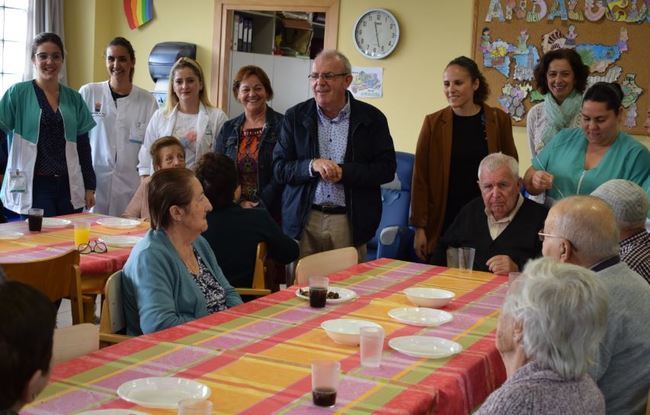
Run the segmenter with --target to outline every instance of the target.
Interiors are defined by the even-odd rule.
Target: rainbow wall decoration
[[[124,10],[129,26],[132,30],[141,26],[150,21],[153,17],[153,0],[123,0]]]

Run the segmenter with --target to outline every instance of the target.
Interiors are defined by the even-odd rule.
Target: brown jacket
[[[413,177],[411,203],[411,214],[410,221],[413,226],[425,229],[429,253],[434,248],[440,235],[445,215],[447,200],[452,142],[453,113],[450,106],[425,117],[418,140]],[[483,104],[485,114],[488,149],[489,153],[499,152],[518,158],[512,132],[511,118],[502,110]]]

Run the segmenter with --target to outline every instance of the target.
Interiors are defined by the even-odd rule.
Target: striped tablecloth
[[[0,240],[0,262],[27,262],[61,254],[74,248],[73,235],[73,224],[69,225],[63,228],[43,228],[41,232],[30,232],[25,221],[0,224],[0,231],[17,231],[23,233],[23,237],[13,240]],[[108,252],[99,254],[95,253],[81,255],[80,264],[82,276],[95,275],[106,275],[121,269],[128,258],[131,248],[121,248],[109,246]],[[97,220],[109,216],[87,213],[60,216],[71,221],[84,221],[91,222],[91,240],[110,235],[143,235],[149,227],[149,223],[143,223],[134,229],[115,229],[107,228],[96,223]]]
[[[505,370],[494,344],[497,315],[507,289],[507,278],[479,272],[463,273],[458,270],[384,259],[358,265],[331,276],[334,285],[353,289],[359,296],[356,300],[322,309],[311,309],[307,302],[296,297],[294,287],[201,319],[157,333],[139,337],[68,362],[53,369],[52,382],[33,404],[24,410],[25,414],[59,414],[102,408],[128,408],[149,413],[176,413],[171,411],[142,408],[119,399],[115,391],[123,382],[148,376],[177,376],[198,380],[211,388],[215,414],[305,414],[334,412],[344,414],[380,413],[385,414],[468,414],[505,380]],[[358,347],[336,345],[319,326],[322,321],[337,318],[360,318],[380,323],[387,333],[381,368],[360,368]],[[411,286],[437,287],[453,290],[458,296],[445,308],[454,314],[453,321],[437,328],[414,327],[394,321],[386,314],[391,308],[410,305],[401,290]],[[444,337],[460,343],[465,349],[458,355],[438,360],[408,357],[389,348],[386,343],[393,337],[415,334]],[[340,360],[343,374],[335,407],[331,409],[316,408],[311,402],[310,361],[316,359]]]

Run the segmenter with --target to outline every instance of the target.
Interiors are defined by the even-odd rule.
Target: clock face
[[[382,9],[370,9],[360,16],[355,24],[353,34],[353,41],[356,48],[359,52],[368,58],[373,59],[379,59],[384,58],[390,54],[395,48],[399,40],[399,26],[395,17],[389,11]]]

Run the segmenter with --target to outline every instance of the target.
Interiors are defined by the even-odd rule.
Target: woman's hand
[[[424,228],[416,228],[414,242],[414,249],[416,254],[421,260],[425,261],[428,259],[429,253],[427,247],[427,237]]]
[[[86,209],[91,209],[95,204],[95,191],[93,190],[86,190],[85,193],[85,205]]]
[[[543,170],[536,170],[531,166],[526,172],[524,179],[524,184],[528,193],[533,195],[537,195],[547,190],[552,188],[554,176],[551,174]]]

